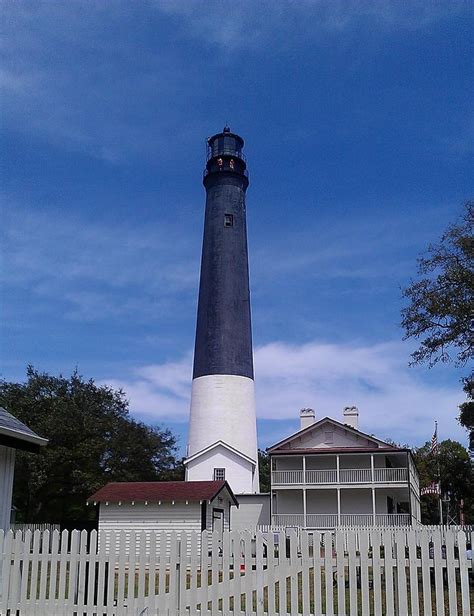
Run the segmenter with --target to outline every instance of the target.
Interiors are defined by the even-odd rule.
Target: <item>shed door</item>
[[[222,536],[224,529],[224,510],[217,508],[213,508],[212,517],[212,531],[218,531]]]

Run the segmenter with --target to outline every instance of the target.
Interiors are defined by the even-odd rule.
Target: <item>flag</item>
[[[420,495],[422,496],[428,494],[434,494],[438,495],[441,494],[440,484],[436,482],[432,482],[430,485],[420,490]]]
[[[430,451],[431,455],[437,455],[439,451],[439,447],[437,435],[437,422],[435,422],[435,428],[434,433],[431,440],[431,446]]]

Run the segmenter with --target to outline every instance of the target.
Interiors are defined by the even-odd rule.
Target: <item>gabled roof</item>
[[[125,502],[191,502],[212,501],[225,489],[237,507],[238,503],[230,487],[226,481],[172,481],[168,482],[110,482],[87,499],[87,503],[108,502],[112,503]]]
[[[248,456],[239,451],[221,440],[219,440],[198,452],[192,455],[185,459],[183,463],[186,464],[193,460],[210,451],[220,446],[221,446],[238,456],[244,459],[250,463],[255,466],[256,465],[256,461]]]
[[[355,429],[348,425],[340,422],[329,417],[325,417],[320,420],[300,430],[272,446],[267,449],[270,454],[280,449],[284,445],[312,431],[321,427],[325,423],[331,423],[336,426],[345,430],[350,433],[368,440],[376,445],[377,450],[381,446],[385,449],[398,450],[398,448],[372,436]],[[325,447],[324,451],[329,451]],[[296,451],[295,447],[292,451]]]
[[[47,444],[48,440],[39,436],[27,426],[10,413],[5,409],[0,406],[0,445],[4,445],[8,447],[29,451],[38,452],[40,447]]]

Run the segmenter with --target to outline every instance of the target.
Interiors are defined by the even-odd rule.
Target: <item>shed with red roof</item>
[[[238,502],[226,481],[171,481],[169,482],[115,482],[107,484],[89,497],[87,501],[89,505],[99,506],[99,531],[149,531],[190,531],[217,530],[222,532],[231,528],[232,507],[238,507]]]

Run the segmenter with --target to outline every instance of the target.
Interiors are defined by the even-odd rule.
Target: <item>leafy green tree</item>
[[[471,377],[464,379],[464,390],[467,396],[467,401],[461,404],[459,408],[460,408],[459,422],[468,430],[470,435],[469,444],[469,448],[473,457],[474,453],[474,378],[472,375]]]
[[[270,459],[268,453],[264,451],[259,449],[258,452],[259,474],[260,488],[260,493],[266,493],[270,492],[271,487],[270,476]]]
[[[474,343],[473,319],[474,295],[474,202],[466,202],[461,222],[450,226],[442,236],[439,243],[428,247],[427,255],[418,260],[418,272],[420,279],[412,282],[403,292],[410,304],[402,310],[402,325],[405,330],[406,338],[415,338],[421,341],[419,347],[412,355],[413,363],[428,362],[430,367],[439,361],[448,361],[452,359],[450,352],[455,351],[457,363],[464,364],[473,357]]]
[[[75,371],[70,377],[54,376],[39,372],[29,365],[26,383],[0,382],[0,404],[40,435],[49,439],[49,444],[37,455],[18,453],[15,474],[14,503],[18,510],[17,519],[30,522],[53,522],[66,523],[89,519],[95,515],[94,510],[85,505],[86,498],[108,481],[153,481],[182,477],[182,467],[176,461],[176,438],[169,430],[148,426],[130,417],[125,393],[85,379]]]
[[[402,293],[409,303],[402,311],[402,326],[405,330],[405,339],[414,338],[420,341],[418,347],[412,355],[412,363],[417,364],[427,362],[430,367],[441,361],[446,362],[453,359],[457,365],[464,365],[474,357],[474,201],[468,201],[464,206],[463,215],[459,222],[450,226],[441,237],[439,243],[429,246],[427,255],[418,260],[418,271],[419,279],[412,282]],[[459,421],[470,431],[470,441],[474,448],[473,389],[473,373],[464,380],[464,387],[469,399],[460,409]]]
[[[459,520],[460,504],[463,499],[466,522],[471,525],[474,521],[474,478],[473,469],[467,451],[460,443],[450,440],[444,440],[439,445],[438,456],[431,454],[431,443],[427,442],[424,446],[414,451],[415,462],[420,476],[420,486],[425,487],[438,480],[438,464],[442,497],[449,499],[449,510],[451,515]],[[422,522],[428,524],[439,524],[439,504],[437,495],[424,495],[421,499]],[[447,509],[447,502],[442,506]]]

